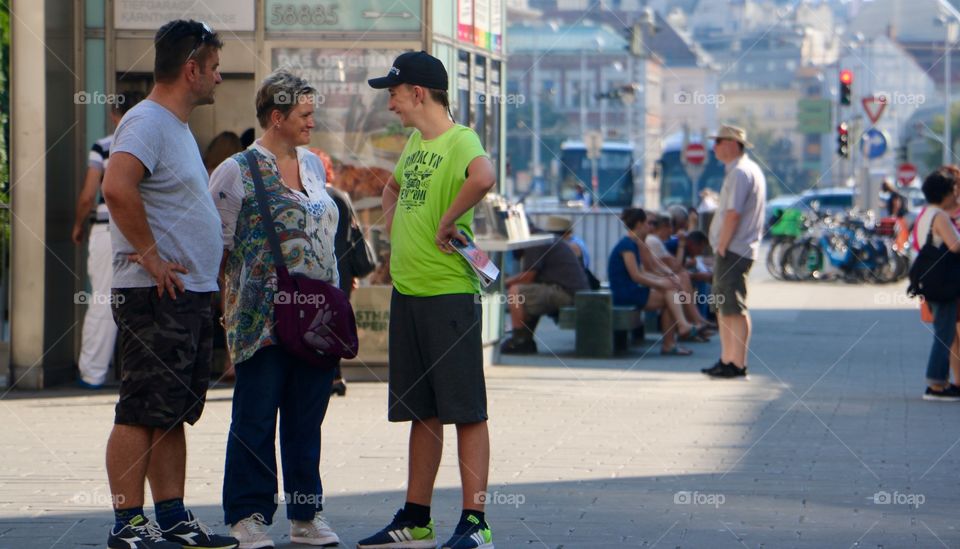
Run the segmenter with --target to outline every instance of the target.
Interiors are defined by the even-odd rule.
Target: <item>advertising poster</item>
[[[489,0],[490,4],[490,49],[495,52],[502,52],[503,23],[503,0]]]
[[[490,0],[474,0],[474,44],[479,47],[487,49],[490,47],[490,10],[491,4]]]
[[[474,0],[457,0],[458,4],[458,40],[472,43],[474,40]]]

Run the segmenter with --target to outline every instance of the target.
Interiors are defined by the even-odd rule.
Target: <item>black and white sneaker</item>
[[[108,549],[181,549],[181,544],[165,540],[159,527],[140,514],[132,519],[121,529],[117,532],[111,531],[108,537]]]
[[[713,379],[735,379],[748,380],[747,367],[741,368],[729,363],[722,363],[718,369],[704,372]]]
[[[960,401],[960,390],[957,386],[951,385],[946,388],[937,390],[927,387],[927,388],[922,398],[929,401],[940,401],[947,402]]]
[[[187,520],[180,522],[167,530],[162,530],[162,534],[165,539],[179,544],[184,548],[207,549],[235,549],[240,544],[236,538],[216,534],[208,527],[202,523],[193,515],[192,511],[187,510]]]

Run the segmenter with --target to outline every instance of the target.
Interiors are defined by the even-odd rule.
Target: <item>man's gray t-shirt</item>
[[[217,291],[217,278],[222,251],[220,219],[208,189],[208,176],[196,141],[188,126],[163,106],[150,100],[144,100],[131,109],[123,118],[114,135],[114,142],[110,152],[113,159],[120,153],[130,153],[143,164],[147,173],[138,186],[145,210],[148,224],[157,243],[157,251],[162,259],[179,263],[189,270],[187,274],[178,274],[187,290],[195,292]],[[155,287],[156,282],[144,268],[126,258],[136,251],[115,225],[111,223],[114,273],[112,287],[117,288]]]
[[[558,285],[572,295],[577,291],[589,289],[589,285],[584,268],[570,246],[564,240],[559,240],[550,244],[532,247],[524,250],[521,262],[521,271],[536,271],[535,283]]]
[[[726,211],[734,210],[740,214],[739,224],[728,246],[728,251],[753,260],[757,260],[759,244],[762,234],[765,211],[766,183],[763,173],[759,166],[744,153],[740,158],[727,166],[727,171],[720,193],[719,204],[711,223],[709,231],[710,244],[716,251],[719,241],[721,228]]]

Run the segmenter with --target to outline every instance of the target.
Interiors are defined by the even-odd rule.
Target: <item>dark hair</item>
[[[236,153],[244,150],[239,136],[231,131],[224,131],[217,135],[209,144],[204,154],[203,159],[206,168],[209,173],[219,166],[222,162]]]
[[[157,31],[154,41],[155,54],[154,77],[157,82],[171,82],[177,78],[182,67],[191,59],[196,59],[200,65],[202,72],[205,68],[206,62],[212,51],[220,49],[224,46],[217,33],[212,31],[205,23],[192,20],[174,20],[165,24]]]
[[[668,216],[661,213],[658,213],[653,216],[652,222],[655,229],[660,229],[664,227],[672,227],[672,219]]]
[[[278,69],[264,79],[256,95],[256,116],[262,128],[267,128],[270,124],[269,118],[273,110],[279,111],[286,118],[293,109],[300,104],[303,98],[316,94],[316,90],[304,79],[285,69]]]
[[[704,232],[697,230],[688,233],[685,239],[689,242],[697,244],[708,244],[708,237]]]
[[[958,175],[960,175],[960,169],[954,166],[941,166],[927,176],[924,181],[921,188],[925,198],[929,204],[940,204],[949,194],[954,192],[954,187],[958,180]]]
[[[898,217],[904,217],[908,212],[905,204],[906,202],[903,196],[895,192],[890,194],[886,204],[888,215]],[[894,211],[894,200],[900,199],[900,203],[898,208]]]
[[[245,149],[249,147],[255,140],[255,129],[251,127],[247,129],[241,134],[240,139],[242,148]]]
[[[448,91],[429,88],[427,88],[431,98],[442,105],[447,111],[448,115],[452,121],[456,122],[456,121],[451,109]]]
[[[134,106],[145,98],[145,96],[142,92],[136,91],[128,91],[122,92],[118,95],[118,100],[113,104],[112,108],[113,112],[121,116],[125,114]]]
[[[628,230],[632,230],[638,223],[645,222],[647,218],[646,212],[640,208],[636,208],[628,207],[623,210],[620,217],[622,221]]]

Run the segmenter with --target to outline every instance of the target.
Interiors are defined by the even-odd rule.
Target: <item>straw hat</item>
[[[753,146],[747,139],[746,129],[730,125],[724,125],[720,127],[719,132],[715,135],[710,136],[710,139],[731,139],[740,143],[747,148],[752,148]]]
[[[572,222],[568,219],[561,216],[551,215],[546,220],[543,227],[545,231],[553,233],[562,233],[566,232],[572,228]]]

